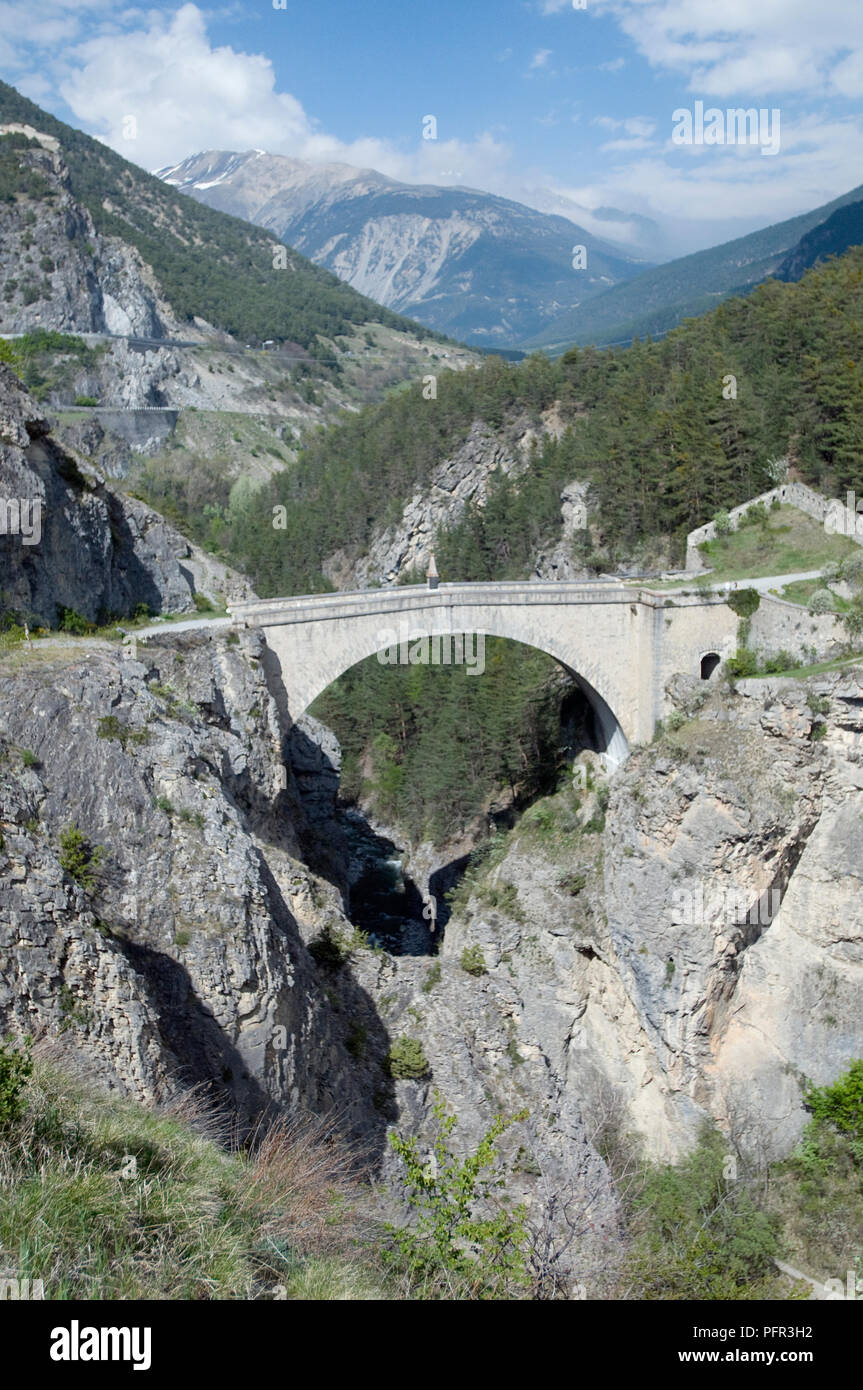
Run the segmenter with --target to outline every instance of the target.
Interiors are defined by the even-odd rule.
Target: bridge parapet
[[[550,582],[446,583],[433,590],[421,585],[351,591],[234,603],[229,610],[236,622],[250,626],[266,626],[377,613],[419,612],[446,607],[483,607],[490,604],[528,606],[618,603],[645,603],[652,607],[662,606],[664,599],[638,587],[631,587],[621,582],[594,581],[572,583]]]

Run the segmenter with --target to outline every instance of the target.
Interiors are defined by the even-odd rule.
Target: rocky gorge
[[[854,667],[803,683],[790,679],[717,684],[676,677],[669,689],[676,711],[655,740],[610,777],[594,754],[581,752],[559,792],[540,799],[445,885],[456,889],[428,952],[385,950],[352,901],[351,845],[337,802],[340,753],[333,734],[308,716],[294,721],[268,686],[260,633],[216,628],[172,633],[169,624],[133,647],[111,635],[57,636],[6,645],[0,659],[0,1028],[57,1050],[67,1065],[126,1097],[163,1103],[196,1087],[244,1129],[269,1112],[330,1114],[364,1145],[372,1170],[388,1181],[397,1167],[386,1136],[398,1129],[431,1146],[439,1098],[457,1118],[456,1144],[475,1149],[496,1114],[521,1117],[501,1139],[511,1195],[530,1209],[580,1212],[576,1270],[584,1288],[600,1291],[619,1250],[619,1212],[608,1136],[633,1136],[649,1157],[671,1160],[690,1150],[704,1122],[713,1122],[736,1150],[779,1158],[791,1148],[805,1124],[804,1085],[830,1081],[859,1051],[863,942],[858,844],[863,813],[863,671]],[[52,436],[30,398],[4,370],[0,479],[7,494],[42,498],[47,530],[38,549],[11,533],[3,538],[5,602],[53,625],[58,611],[129,613],[141,599],[164,613],[189,613],[208,584],[187,543],[155,513],[118,493]],[[421,844],[408,851],[402,871],[420,900],[441,897],[441,859]],[[423,1062],[408,1076],[393,1066],[393,1055],[406,1039]]]

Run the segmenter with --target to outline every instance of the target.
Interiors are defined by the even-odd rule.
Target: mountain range
[[[767,278],[794,279],[824,255],[842,252],[862,239],[860,213],[842,211],[863,198],[863,186],[815,209],[712,248],[656,266],[621,246],[598,238],[567,218],[473,189],[403,184],[378,172],[342,164],[317,165],[259,150],[237,152],[216,150],[198,153],[157,173],[167,184],[212,207],[260,225],[376,302],[462,340],[488,348],[560,351],[573,344],[606,344],[664,332],[686,318],[702,314],[730,295],[746,293]],[[575,269],[577,246],[584,247],[584,269]],[[611,220],[624,215],[606,209]]]
[[[403,184],[378,172],[339,164],[316,165],[259,150],[243,152],[211,151],[194,154],[180,164],[157,171],[165,182],[208,206],[257,223],[380,304],[463,341],[485,347],[512,346],[616,284],[631,279],[650,264],[624,248],[596,236],[562,216],[541,212],[516,202],[469,188]],[[583,268],[575,248],[584,248]]]
[[[176,191],[100,142],[54,118],[5,83],[0,83],[0,131],[4,136],[0,204],[13,211],[25,195],[56,209],[68,200],[68,244],[63,269],[75,266],[78,281],[87,280],[84,270],[93,254],[92,232],[127,248],[143,264],[175,318],[192,330],[196,322],[257,344],[269,339],[299,345],[314,355],[321,348],[321,336],[329,339],[371,322],[428,336],[424,331],[354,290],[296,252],[283,263],[273,234],[176,195]],[[63,297],[51,293],[53,272],[42,268],[41,279],[26,246],[10,293],[6,294],[4,319],[40,302]],[[75,312],[69,311],[69,322],[50,326],[97,331],[104,323],[75,321]],[[151,336],[162,337],[157,316],[144,325]],[[21,171],[22,152],[33,167]]]

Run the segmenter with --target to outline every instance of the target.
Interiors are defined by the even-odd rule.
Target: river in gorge
[[[368,934],[371,944],[380,946],[393,955],[433,955],[437,952],[448,915],[443,883],[449,888],[459,875],[454,865],[445,876],[439,872],[433,876],[431,890],[425,899],[419,888],[405,872],[405,851],[384,835],[377,833],[360,810],[344,806],[338,813],[339,824],[348,842],[350,854],[350,920]]]

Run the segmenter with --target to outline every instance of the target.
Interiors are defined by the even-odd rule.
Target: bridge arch
[[[482,659],[477,639],[496,637],[542,652],[556,662],[572,680],[585,698],[593,714],[596,751],[602,755],[611,769],[618,766],[629,756],[629,744],[614,711],[583,674],[558,656],[533,642],[514,637],[510,631],[477,631],[473,629],[468,634],[449,631],[433,632],[416,623],[405,623],[399,628],[383,630],[384,641],[375,640],[374,649],[345,666],[337,660],[332,668],[341,667],[331,679],[319,676],[323,684],[308,699],[303,710],[292,712],[294,718],[305,711],[333,682],[357,665],[375,656],[387,655],[392,658],[381,664],[406,667],[412,664],[461,665],[481,676]],[[430,647],[428,662],[411,662],[410,657],[417,644]],[[459,638],[472,639],[462,643],[463,653],[459,648]]]
[[[666,706],[665,684],[669,676],[683,670],[696,674],[709,640],[720,650],[732,650],[736,637],[736,618],[729,608],[708,597],[670,603],[667,597],[629,586],[617,579],[579,583],[538,582],[442,585],[436,590],[415,586],[239,603],[230,610],[240,626],[259,628],[265,639],[262,655],[270,687],[288,719],[296,719],[329,685],[357,663],[392,645],[394,634],[410,643],[424,636],[446,638],[462,633],[509,639],[537,649],[552,657],[576,680],[592,706],[610,765],[622,763],[632,745],[649,741]]]

